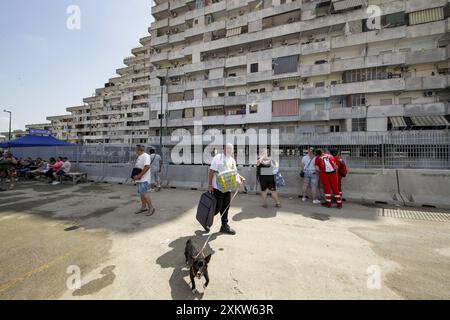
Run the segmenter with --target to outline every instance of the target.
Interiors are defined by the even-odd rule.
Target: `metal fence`
[[[400,169],[404,168],[427,169],[450,169],[450,131],[406,131],[404,132],[360,132],[325,134],[287,135],[280,137],[279,156],[281,167],[299,167],[301,158],[311,146],[325,149],[332,148],[339,150],[349,166],[355,168],[373,168]],[[85,145],[83,146],[57,147],[42,147],[12,148],[13,153],[18,157],[27,157],[47,159],[51,157],[66,156],[74,163],[131,163],[135,161],[134,146],[130,145]],[[172,163],[171,154],[171,147],[165,147],[162,152],[165,163]],[[161,154],[160,148],[156,145],[157,152]],[[245,153],[249,155],[248,146]]]

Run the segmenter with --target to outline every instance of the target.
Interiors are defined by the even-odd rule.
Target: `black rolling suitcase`
[[[211,192],[207,192],[203,194],[202,193],[198,206],[196,218],[203,227],[203,228],[208,229],[212,226],[213,223],[216,206],[217,201],[213,194],[209,193]]]

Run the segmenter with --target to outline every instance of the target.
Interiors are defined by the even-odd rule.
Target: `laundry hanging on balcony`
[[[226,37],[230,37],[234,36],[239,35],[242,33],[242,27],[235,27],[237,28],[228,29],[226,32]]]

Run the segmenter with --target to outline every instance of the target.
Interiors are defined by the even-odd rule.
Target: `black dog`
[[[190,277],[192,285],[192,292],[196,293],[195,278],[196,276],[199,280],[203,275],[206,281],[204,285],[204,289],[206,289],[209,283],[209,277],[207,268],[209,262],[211,258],[211,254],[205,257],[202,253],[199,256],[199,252],[190,238],[186,243],[185,254],[186,263],[190,269]]]

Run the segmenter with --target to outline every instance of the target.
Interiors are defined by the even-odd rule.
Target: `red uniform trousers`
[[[325,195],[325,199],[327,204],[331,205],[331,191],[333,192],[336,202],[338,205],[342,205],[342,199],[340,194],[339,183],[339,177],[337,172],[333,173],[326,173],[320,172],[320,176],[324,191]]]

